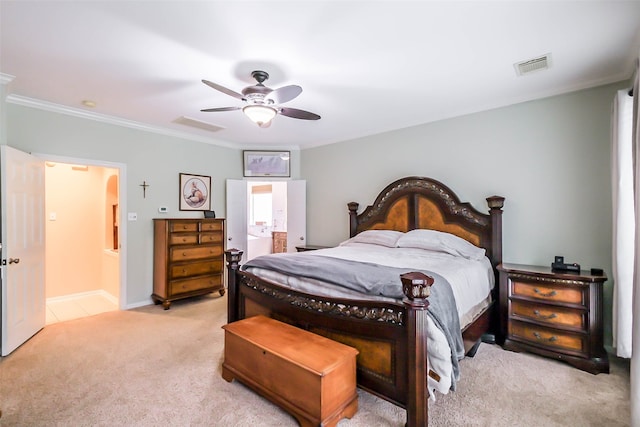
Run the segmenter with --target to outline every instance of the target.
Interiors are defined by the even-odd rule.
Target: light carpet
[[[111,312],[48,326],[10,355],[0,360],[0,426],[297,426],[295,419],[236,381],[228,383],[221,378],[224,338],[222,326],[226,321],[226,298],[216,294],[173,303],[169,311],[153,305],[127,311]],[[456,391],[429,403],[429,426],[625,426],[629,424],[629,367],[625,360],[612,359],[611,374],[591,375],[560,362],[528,354],[504,351],[498,346],[482,344],[474,358],[466,358],[461,363],[461,380]],[[353,418],[340,420],[339,427],[403,426],[406,419],[404,410],[359,389],[359,410]]]

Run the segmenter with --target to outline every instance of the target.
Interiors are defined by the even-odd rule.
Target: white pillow
[[[486,252],[484,248],[480,248],[465,240],[459,237],[449,233],[432,230],[422,229],[416,229],[406,233],[397,241],[397,246],[401,248],[416,248],[429,250],[443,252],[473,260],[480,260],[484,257]]]
[[[402,232],[391,230],[366,230],[361,232],[355,236],[341,243],[340,242],[340,247],[352,243],[364,243],[377,245],[394,248],[397,247],[397,240],[405,234]]]

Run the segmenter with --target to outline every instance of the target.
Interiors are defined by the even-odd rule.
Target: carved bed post
[[[355,202],[350,202],[348,203],[349,215],[349,216],[350,237],[354,237],[357,233],[357,210],[359,206],[359,203]]]
[[[240,266],[240,262],[243,254],[243,251],[236,249],[230,249],[225,251],[225,255],[227,266],[228,306],[228,324],[238,320],[238,309],[239,305],[237,287],[237,272]]]
[[[505,198],[500,196],[491,196],[486,199],[490,209],[491,227],[491,246],[492,250],[491,257],[495,277],[498,278],[497,266],[502,262],[502,210]],[[490,333],[485,333],[482,338],[484,342],[493,343],[502,343],[506,335],[503,329],[507,326],[503,320],[503,312],[505,313],[507,301],[505,297],[499,294],[502,287],[497,284],[492,294],[497,307],[491,312],[490,325]]]
[[[434,284],[434,278],[419,272],[411,272],[400,275],[405,296],[403,302],[407,309],[407,317],[406,321],[408,338],[407,359],[407,399],[406,403],[407,419],[406,427],[419,427],[428,425],[427,374],[426,364],[427,358],[427,309],[429,305],[430,286]]]
[[[500,196],[491,196],[486,199],[490,209],[491,225],[491,240],[492,238],[491,247],[492,249],[491,258],[494,264],[494,270],[502,261],[502,208],[504,205],[505,198]]]

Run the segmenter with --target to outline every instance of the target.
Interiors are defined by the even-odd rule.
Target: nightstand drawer
[[[550,301],[562,303],[567,303],[584,305],[584,294],[581,288],[577,287],[565,287],[542,284],[538,284],[513,281],[512,284],[512,296],[519,297],[533,298],[542,301]]]
[[[587,349],[587,342],[586,335],[564,331],[560,331],[532,325],[515,321],[509,323],[509,333],[512,338],[528,341],[530,343],[542,346],[549,347],[559,350],[565,350],[577,353],[584,353]]]
[[[586,312],[580,310],[540,304],[533,304],[515,300],[511,302],[511,310],[510,315],[526,320],[530,320],[548,323],[552,325],[565,326],[581,330],[587,330],[586,317]]]

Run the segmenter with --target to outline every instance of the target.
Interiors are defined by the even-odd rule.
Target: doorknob
[[[20,260],[19,258],[9,258],[9,264],[13,264],[13,263],[17,264],[21,261]]]

